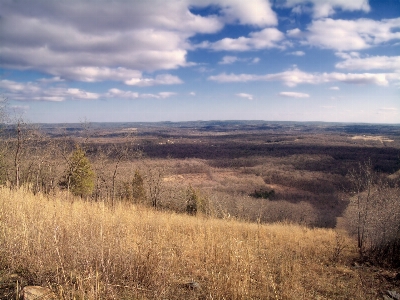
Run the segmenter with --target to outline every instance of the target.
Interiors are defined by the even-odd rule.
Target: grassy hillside
[[[0,187],[0,275],[15,273],[23,284],[37,284],[51,287],[62,299],[368,299],[377,298],[378,288],[363,268],[353,268],[350,263],[357,255],[354,241],[344,234],[328,229],[312,229],[296,225],[284,224],[263,225],[227,219],[223,220],[159,212],[143,207],[120,203],[112,210],[101,203],[67,200],[64,194],[49,198],[28,193],[23,190],[15,191]],[[197,282],[193,289],[189,282]]]

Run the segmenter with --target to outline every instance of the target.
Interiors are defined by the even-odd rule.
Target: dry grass
[[[80,200],[68,201],[61,195],[53,199],[25,192],[0,188],[0,262],[2,268],[29,277],[29,283],[49,286],[64,299],[369,299],[374,292],[362,286],[357,271],[350,267],[350,261],[357,254],[352,241],[342,234],[339,239],[336,231],[324,229],[314,229],[288,224],[275,224],[267,225],[189,216],[155,211],[144,207],[120,204],[112,211],[101,203],[85,202]],[[185,284],[192,281],[199,283],[200,289],[189,290]]]

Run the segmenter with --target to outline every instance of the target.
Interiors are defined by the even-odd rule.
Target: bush
[[[209,216],[213,215],[213,211],[211,206],[209,197],[201,193],[199,190],[195,189],[191,186],[189,186],[186,191],[186,213],[190,214],[191,215],[195,215],[199,213]]]
[[[275,193],[275,191],[273,190],[268,191],[263,189],[258,189],[260,190],[255,190],[254,192],[250,194],[250,196],[255,198],[270,199],[274,197]]]

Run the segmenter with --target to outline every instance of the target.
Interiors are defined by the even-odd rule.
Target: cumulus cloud
[[[366,57],[362,58],[358,57],[344,56],[345,60],[336,64],[335,67],[340,69],[353,70],[390,70],[394,71],[396,70],[400,70],[400,56],[378,56]]]
[[[65,93],[66,96],[69,96],[74,99],[97,99],[99,98],[99,94],[85,91],[80,89],[74,88],[67,88],[64,93]]]
[[[277,17],[275,13],[272,9],[269,1],[259,0],[246,1],[238,0],[223,0],[215,1],[207,0],[202,2],[211,5],[219,5],[221,8],[221,12],[223,16],[224,21],[228,23],[232,23],[237,22],[243,25],[251,25],[261,27],[269,26],[273,25],[277,25],[278,21]],[[200,1],[193,0],[191,1],[194,5]]]
[[[305,52],[301,51],[296,51],[292,52],[288,53],[288,54],[296,56],[304,56],[305,54]]]
[[[301,32],[301,30],[297,28],[293,28],[295,29],[286,30],[288,31],[286,33],[288,37],[299,38],[303,37],[305,34]]]
[[[296,92],[280,92],[279,95],[284,97],[299,98],[309,98],[310,96],[309,94]]]
[[[124,84],[145,87],[143,86],[163,85],[180,84],[184,82],[176,76],[174,76],[170,74],[161,74],[163,75],[158,75],[154,78],[134,78],[124,81]]]
[[[393,81],[398,82],[400,79],[400,73],[340,73],[336,72],[328,73],[309,73],[301,71],[297,68],[292,69],[278,73],[262,75],[246,74],[230,74],[222,73],[218,75],[208,77],[208,80],[219,82],[238,82],[261,81],[279,81],[290,87],[296,86],[299,84],[317,84],[333,82],[340,82],[352,84],[371,84],[385,86],[389,85],[389,83]]]
[[[253,95],[245,93],[239,93],[235,95],[238,97],[245,98],[249,100],[253,100]]]
[[[114,88],[110,89],[105,93],[96,93],[77,88],[57,87],[48,87],[45,83],[39,82],[33,82],[21,83],[8,80],[0,80],[0,89],[2,89],[5,95],[11,99],[17,101],[23,101],[27,102],[34,101],[41,101],[60,102],[70,100],[94,100],[102,98],[111,99],[126,99],[149,98],[165,99],[176,95],[176,93],[166,91],[153,94],[149,93],[141,93]]]
[[[133,70],[121,67],[116,68],[100,67],[64,67],[60,68],[54,67],[49,67],[48,72],[55,75],[59,75],[58,78],[62,76],[67,79],[85,82],[113,81],[127,81],[136,78],[140,79],[142,75],[141,71]]]
[[[218,64],[232,64],[236,62],[243,62],[251,64],[257,64],[260,60],[261,59],[257,57],[253,58],[240,58],[236,56],[224,56],[221,61],[218,62]]]
[[[161,92],[159,93],[158,94],[159,98],[168,98],[177,94],[174,92]]]
[[[36,84],[31,82],[25,83],[17,82],[9,80],[1,80],[0,83],[0,88],[12,93],[19,93],[17,92],[29,93],[33,94],[37,93],[41,91],[40,87]]]
[[[390,19],[385,19],[381,21],[377,21],[369,19],[345,20],[336,20],[329,18],[323,19],[315,20],[308,26],[306,31],[302,32],[297,28],[287,32],[288,37],[294,37],[301,38],[303,43],[321,48],[334,49],[340,51],[360,50],[365,49],[382,44],[395,40],[400,40],[400,18]]]
[[[309,11],[313,13],[314,18],[318,18],[327,17],[334,14],[338,8],[345,11],[361,11],[368,12],[370,11],[370,7],[367,0],[350,0],[352,1],[344,0],[281,0],[277,3],[287,7],[293,7],[292,12],[298,14]]]
[[[231,64],[237,61],[238,61],[238,57],[234,56],[224,56],[220,62],[218,63],[221,64]]]
[[[91,92],[76,88],[54,87],[43,87],[38,83],[30,82],[24,83],[7,80],[0,80],[0,88],[4,90],[7,97],[8,95],[10,99],[18,101],[47,101],[58,102],[68,100],[92,100],[100,98],[100,94]]]
[[[187,51],[194,48],[189,39],[199,33],[216,33],[229,23],[255,26],[260,28],[277,25],[277,17],[269,2],[264,0],[254,0],[249,3],[238,0],[176,0],[164,1],[160,0],[134,1],[116,0],[111,3],[107,0],[91,1],[72,0],[67,2],[44,0],[31,1],[27,0],[15,1],[0,1],[0,13],[2,32],[0,51],[2,55],[1,67],[25,70],[29,69],[41,71],[63,79],[91,82],[109,80],[117,80],[131,82],[132,78],[140,78],[143,72],[174,69],[194,65],[187,61]],[[251,37],[250,47],[263,47],[262,39],[267,38],[265,46],[275,42],[277,33],[270,30],[268,36]],[[203,16],[192,13],[191,8],[212,6],[217,8],[218,14]]]
[[[123,82],[127,85],[146,86],[176,84],[180,84],[184,82],[179,77],[169,74],[162,74],[158,75],[154,78],[148,77],[143,77],[141,72],[120,67],[118,68],[94,67],[73,67],[69,68],[53,68],[49,69],[49,73],[60,75],[49,79],[39,79],[40,82],[45,83],[51,83],[65,81],[59,76],[61,76],[67,79],[85,82],[114,81],[119,81]]]
[[[125,91],[115,88],[113,88],[108,91],[105,96],[108,98],[117,98],[115,97],[122,98],[131,99],[135,99],[139,97],[139,93],[130,91]]]
[[[208,80],[220,82],[224,83],[225,82],[244,82],[261,80],[261,77],[257,75],[249,74],[237,74],[229,73],[231,74],[222,73],[221,74],[208,77]]]
[[[203,48],[209,48],[216,51],[244,51],[265,49],[272,48],[280,48],[285,47],[278,43],[284,40],[284,34],[275,28],[266,28],[262,30],[257,32],[251,32],[248,37],[242,36],[238,38],[225,38],[215,42],[211,43],[209,42],[205,42],[197,46]]]
[[[126,91],[114,88],[113,88],[108,90],[108,92],[103,96],[106,98],[111,98],[128,99],[149,98],[163,99],[166,98],[176,95],[176,93],[172,92],[161,92],[156,94],[146,93],[139,93],[130,91]]]
[[[50,78],[44,78],[38,79],[39,82],[46,83],[53,83],[62,82],[66,80],[62,79],[58,76]]]

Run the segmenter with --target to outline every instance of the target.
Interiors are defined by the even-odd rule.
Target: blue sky
[[[65,1],[43,0],[1,0],[0,8],[0,95],[8,99],[9,112],[32,122],[118,122],[218,120],[319,121],[338,122],[400,123],[400,0],[140,0],[75,0]]]

